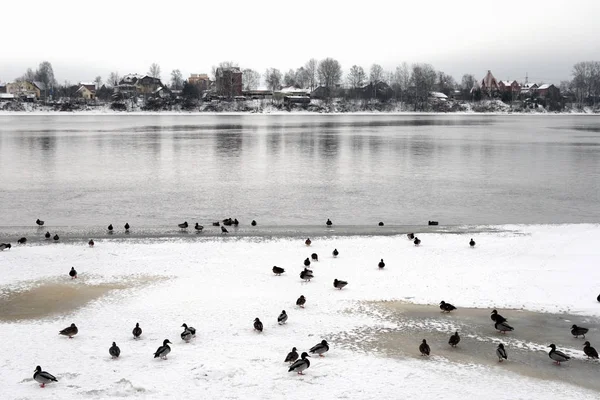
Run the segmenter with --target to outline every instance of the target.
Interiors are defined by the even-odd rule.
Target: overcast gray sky
[[[168,81],[171,69],[180,69],[186,78],[191,73],[210,73],[211,66],[225,60],[232,60],[262,73],[269,66],[285,71],[301,66],[310,58],[337,58],[346,72],[354,63],[367,69],[374,62],[390,70],[402,62],[426,62],[460,80],[463,73],[471,73],[480,79],[489,68],[498,79],[524,79],[527,72],[531,81],[559,83],[562,79],[570,79],[571,66],[578,61],[600,60],[600,0],[474,0],[356,1],[304,0],[296,1],[254,0],[201,1],[193,0],[145,1],[129,0],[1,0],[0,9],[0,81],[10,81],[23,74],[28,67],[35,69],[43,59],[52,62],[57,81],[91,81],[99,74],[105,80],[111,70],[125,73],[146,73],[150,64],[156,61],[161,67],[163,80]]]

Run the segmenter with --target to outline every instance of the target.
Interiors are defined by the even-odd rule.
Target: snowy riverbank
[[[64,280],[70,285],[118,285],[105,296],[85,303],[80,299],[75,310],[34,320],[0,317],[0,333],[10,350],[0,355],[0,384],[9,398],[103,398],[119,396],[146,398],[200,397],[205,398],[397,398],[400,392],[404,397],[458,399],[487,397],[500,386],[506,398],[554,398],[559,392],[563,398],[596,398],[598,394],[576,387],[524,377],[495,366],[455,364],[450,358],[400,360],[357,351],[335,339],[338,334],[363,327],[393,328],[395,323],[370,314],[358,313],[363,301],[399,300],[435,306],[443,299],[461,307],[491,307],[600,316],[600,270],[596,269],[600,255],[593,244],[600,240],[600,225],[504,226],[501,232],[477,233],[475,248],[468,248],[469,234],[424,233],[421,247],[416,247],[403,236],[367,237],[337,237],[315,240],[308,249],[300,239],[218,238],[197,239],[98,240],[94,249],[82,243],[21,245],[0,253],[0,293],[4,301],[15,293]],[[331,349],[325,358],[314,357],[305,377],[289,374],[283,359],[294,345],[302,352],[323,339],[330,340]],[[60,381],[40,390],[31,377],[36,364],[56,375]],[[307,284],[298,277],[304,258],[318,252],[320,261],[312,264],[315,278]],[[154,360],[151,355],[166,337],[174,343],[168,361]],[[197,338],[186,345],[179,337],[183,321],[197,328]],[[81,331],[72,341],[59,336],[57,332],[74,321]],[[113,340],[122,348],[122,358],[112,361],[107,351]],[[133,341],[130,333],[137,321],[144,328],[143,341]],[[289,313],[289,323],[278,327],[276,317],[283,308]],[[255,316],[264,321],[265,331],[260,335],[251,328]],[[349,286],[340,292],[332,287],[333,278],[348,280]],[[301,293],[307,297],[306,309],[298,309],[294,302]],[[68,270],[73,266],[79,271],[80,279],[68,281]],[[600,333],[590,331],[589,340],[599,348]],[[273,264],[287,269],[281,277],[271,274]],[[376,267],[382,257],[387,264],[383,271]],[[126,286],[141,279],[147,283],[142,286]],[[330,255],[334,247],[341,252],[337,259]],[[576,374],[576,361],[566,367]],[[415,353],[421,338],[414,337]],[[539,358],[541,363],[552,362],[546,357]]]

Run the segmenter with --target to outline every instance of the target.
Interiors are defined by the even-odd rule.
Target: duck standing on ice
[[[298,359],[299,355],[298,355],[296,347],[293,347],[291,352],[287,355],[284,361],[285,362],[293,363],[294,362]]]
[[[46,239],[50,239],[51,235],[48,231],[47,231],[44,236],[45,236]]]
[[[311,262],[308,257],[304,260],[304,266],[308,267],[309,265],[310,267]]]
[[[329,228],[330,227],[332,226],[332,221],[329,219],[327,219],[326,224]]]
[[[71,279],[73,279],[77,278],[77,271],[73,268],[75,267],[72,267],[69,273],[69,277],[70,275]]]
[[[429,356],[430,354],[430,347],[427,343],[425,339],[423,339],[422,342],[419,347],[419,350],[422,356]]]
[[[310,366],[310,361],[306,357],[310,357],[306,352],[302,352],[301,359],[296,361],[292,364],[288,370],[288,372],[296,372],[301,375],[303,375],[303,371],[309,368]]]
[[[332,252],[333,257],[337,257],[339,254],[338,250],[337,249],[333,249],[335,250]],[[599,297],[600,299],[600,296]]]
[[[594,359],[598,359],[599,357],[598,353],[594,347],[591,347],[591,345],[589,341],[586,341],[584,344],[584,348],[583,350],[587,357],[590,358]]]
[[[263,331],[263,325],[259,318],[255,318],[253,326],[256,331],[261,332]]]
[[[552,344],[548,347],[552,349],[550,350],[549,355],[550,358],[555,361],[555,364],[560,365],[561,362],[565,362],[570,360],[571,357],[568,356],[564,353],[560,351],[556,350],[556,345]]]
[[[274,266],[273,266],[272,270],[274,274],[279,276],[280,275],[285,272],[285,269],[280,267]]]
[[[455,334],[452,335],[449,340],[449,344],[453,347],[456,347],[460,341],[460,337],[458,333],[458,331],[456,331]]]
[[[442,300],[439,306],[443,313],[444,312],[449,313],[454,310],[456,310],[456,307],[449,303],[446,303],[446,302]]]
[[[496,353],[499,359],[499,362],[502,362],[503,360],[507,360],[507,353],[502,343],[500,343],[497,348]]]
[[[312,271],[306,268],[300,273],[300,278],[304,280],[305,281],[310,281],[314,276]]]
[[[306,304],[306,299],[304,295],[302,295],[297,299],[296,304],[296,305],[302,308],[304,308],[305,302]]]
[[[52,382],[58,382],[56,378],[51,374],[45,371],[42,371],[41,367],[38,365],[35,370],[33,377],[33,378],[36,382],[40,383],[40,387],[44,388],[46,384]]]
[[[36,220],[36,224],[40,227],[43,226],[45,222],[41,220],[39,218]]]
[[[348,285],[348,282],[346,281],[335,279],[334,278],[333,286],[337,289],[341,289]]]
[[[307,238],[305,241],[305,245],[308,246],[310,246],[312,242],[311,242],[310,238]]]
[[[142,333],[142,330],[138,323],[136,323],[136,325],[132,332],[134,339],[139,339]]]
[[[68,336],[70,339],[74,336],[78,334],[78,329],[74,323],[73,322],[70,326],[64,329],[59,332],[60,335]]]
[[[323,354],[329,351],[329,346],[326,340],[322,340],[321,343],[318,344],[312,347],[309,351],[309,352],[313,354],[317,354],[321,357],[323,357]]]
[[[109,349],[109,354],[110,354],[112,358],[118,358],[120,355],[120,349],[116,344],[114,341]]]
[[[379,268],[382,269],[385,267],[385,263],[384,262],[382,258],[378,265]]]
[[[171,352],[171,347],[167,344],[172,344],[168,339],[164,339],[162,347],[161,345],[154,354],[154,358],[158,358],[159,357],[162,359],[167,359],[167,355]]]
[[[281,325],[286,323],[288,318],[288,315],[287,315],[285,310],[282,310],[281,314],[278,317],[278,324]]]
[[[585,334],[590,330],[588,328],[580,327],[579,327],[576,325],[572,325],[571,330],[572,335],[576,337],[577,339],[580,335],[581,336],[584,338],[585,338]]]
[[[417,237],[415,237],[413,242],[415,246],[419,246],[421,242],[421,240]]]

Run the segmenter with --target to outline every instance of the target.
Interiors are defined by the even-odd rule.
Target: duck
[[[476,243],[475,242],[472,238],[471,238],[469,243],[470,247],[474,247]]]
[[[171,352],[171,347],[167,344],[173,344],[167,339],[165,339],[162,346],[158,347],[157,351],[154,354],[154,358],[158,358],[159,357],[162,359],[167,359],[167,355]]]
[[[291,352],[289,352],[284,361],[285,362],[293,363],[294,362],[298,359],[299,355],[298,355],[296,347],[293,347]]]
[[[252,220],[251,225],[252,226],[256,226],[257,224],[258,223],[254,220]]]
[[[311,357],[305,352],[304,351],[301,355],[301,359],[296,361],[292,364],[288,370],[288,372],[296,372],[301,375],[303,375],[303,371],[309,368],[310,366],[310,362],[307,358],[307,357]]]
[[[408,233],[407,236],[408,240],[412,240],[410,241],[414,240],[415,236],[414,233]]]
[[[27,238],[23,237],[19,238],[21,239],[18,239],[17,243],[20,244],[25,244],[27,242]]]
[[[494,309],[491,314],[491,318],[494,322],[501,323],[506,321],[508,320],[501,315],[499,314],[498,313],[496,309]]]
[[[43,226],[45,222],[39,219],[39,218],[36,220],[36,224],[41,227],[42,226]]]
[[[214,222],[213,221],[212,226],[220,226],[220,222],[216,221],[218,222]]]
[[[285,310],[282,310],[281,314],[278,317],[278,324],[281,325],[285,324],[287,322],[288,316]]]
[[[443,313],[444,312],[450,313],[451,311],[456,310],[456,307],[449,303],[446,303],[446,302],[442,300],[439,305],[439,306]]]
[[[227,218],[223,220],[222,221],[223,225],[227,226],[231,226],[233,224],[233,220],[231,218]]]
[[[237,227],[239,224],[239,222],[236,217],[233,222],[233,225]]]
[[[228,230],[223,226],[221,226],[221,230],[222,234],[227,234],[228,232]]]
[[[385,267],[385,264],[382,258],[378,264],[378,266],[381,270],[382,269]]]
[[[139,339],[142,333],[142,329],[139,325],[139,323],[136,323],[136,325],[132,332],[134,339]]]
[[[509,325],[506,321],[501,322],[497,322],[496,320],[495,326],[494,324],[496,330],[500,331],[501,333],[505,333],[508,331],[513,331],[514,329],[513,327]]]
[[[44,388],[46,384],[53,382],[58,382],[58,380],[51,374],[45,371],[42,371],[41,367],[38,365],[35,370],[34,373],[33,378],[36,382],[40,383],[40,387]]]
[[[328,227],[332,226],[332,221],[329,219],[327,219],[326,224]]]
[[[311,348],[309,351],[312,354],[317,354],[321,357],[323,357],[323,354],[329,351],[329,346],[326,340],[322,340],[321,342]]]
[[[600,302],[600,293],[597,298],[597,301]]]
[[[70,339],[78,333],[78,329],[74,323],[73,322],[70,326],[64,329],[59,332],[60,335],[68,336]]]
[[[255,318],[253,326],[256,331],[261,332],[263,331],[263,325],[259,318]]]
[[[108,233],[112,233],[113,229],[114,229],[112,224],[109,224],[109,227],[108,225],[107,230],[110,232]]]
[[[4,251],[6,249],[11,249],[11,247],[12,247],[10,243],[1,243],[0,246],[0,251]]]
[[[58,241],[59,239],[59,235],[57,234],[55,234],[53,238],[54,241]]]
[[[583,350],[585,354],[588,358],[596,359],[600,358],[599,357],[598,353],[595,348],[591,347],[591,345],[589,341],[586,341],[584,344],[584,348]]]
[[[71,278],[72,279],[76,279],[78,276],[77,272],[74,267],[72,267],[69,273],[69,275]]]
[[[183,221],[185,222],[183,223],[178,224],[178,227],[182,230],[184,230],[188,228],[188,224],[187,221]]]
[[[423,339],[422,342],[419,347],[419,350],[422,356],[429,356],[430,354],[430,347],[427,343],[425,339]]]
[[[204,228],[201,224],[200,226],[196,221],[195,226],[196,227],[194,227],[197,232],[201,232]]]
[[[421,242],[421,240],[417,237],[415,236],[414,240],[413,242],[415,246],[419,246]]]
[[[50,239],[51,235],[48,231],[47,231],[44,236],[45,236],[46,239]]]
[[[304,260],[304,266],[308,267],[309,265],[310,267],[311,262],[308,257]]]
[[[439,224],[438,221],[428,221],[428,225],[432,226],[433,225],[437,225]]]
[[[285,269],[280,267],[274,266],[273,266],[272,270],[274,274],[279,276],[280,275],[285,272]]]
[[[585,334],[590,330],[588,328],[580,327],[579,327],[576,325],[572,325],[571,330],[572,335],[576,337],[577,339],[580,335],[581,336],[584,338],[585,338]]]
[[[127,222],[124,226],[125,230],[128,231],[129,231],[130,227],[130,226]]]
[[[184,329],[184,330],[181,334],[181,339],[185,341],[185,342],[189,342],[192,338],[192,334],[188,329]]]
[[[333,257],[337,257],[339,254],[338,250],[336,249],[334,249],[332,253]]]
[[[112,358],[118,358],[120,355],[120,349],[116,344],[114,341],[109,349],[109,354],[110,354]]]
[[[333,286],[336,288],[341,290],[343,287],[347,286],[348,282],[346,281],[335,279],[334,278]]]
[[[460,341],[460,337],[458,333],[458,331],[456,331],[455,334],[451,335],[451,336],[448,343],[453,347],[456,347]]]
[[[300,278],[306,281],[310,281],[314,276],[312,271],[306,268],[300,273]]]
[[[378,225],[378,226],[383,227],[384,225],[384,223],[383,222],[379,222]]]
[[[189,326],[185,323],[183,323],[181,327],[182,327],[190,332],[192,336],[196,336],[196,329],[193,327]]]
[[[312,253],[311,256],[311,260],[319,262],[318,261],[318,254],[316,253]]]
[[[570,360],[571,357],[568,356],[564,353],[560,351],[556,350],[556,348],[555,344],[551,344],[547,347],[551,348],[549,355],[550,358],[555,361],[555,364],[560,365],[561,362],[565,362]]]
[[[307,238],[305,241],[306,246],[310,246],[312,242],[311,242],[310,238]]]
[[[502,343],[500,343],[497,348],[496,351],[496,355],[498,356],[499,360],[499,362],[503,362],[503,360],[507,360],[507,353]]]
[[[93,239],[90,239],[88,243],[89,247],[94,247],[95,241],[94,243]]]
[[[304,295],[302,295],[297,299],[296,304],[296,305],[302,308],[304,308],[305,302],[306,304],[306,299]]]

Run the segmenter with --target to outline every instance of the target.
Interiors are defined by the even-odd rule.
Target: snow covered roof
[[[537,88],[538,86],[537,84],[533,83],[526,83],[522,85],[522,88],[525,89]]]
[[[34,81],[32,82],[38,89],[42,90],[46,90],[44,89],[46,88],[44,83],[40,81]]]
[[[539,85],[538,89],[547,89],[551,86],[554,86],[551,84],[544,84],[540,86]]]
[[[309,91],[310,90],[297,88],[293,86],[289,86],[281,89],[279,92],[284,93],[308,93]]]
[[[438,92],[429,92],[429,96],[439,99],[447,99],[448,97],[444,93]]]
[[[514,83],[517,81],[515,81],[503,80],[498,82],[499,84],[501,83],[505,86],[510,86]]]
[[[497,81],[495,77],[493,75],[489,69],[488,71],[484,78],[482,79],[481,84],[482,87],[491,88],[495,86],[497,86]]]
[[[95,82],[79,82],[79,85],[90,86],[95,86]]]

